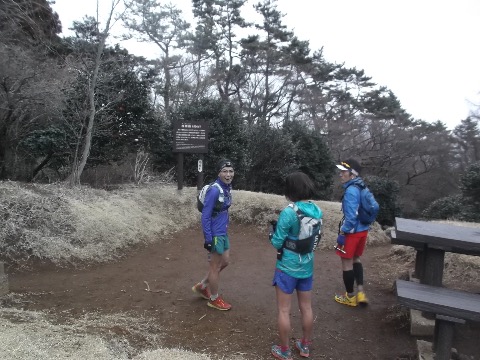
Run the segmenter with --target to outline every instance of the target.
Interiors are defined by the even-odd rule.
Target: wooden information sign
[[[173,137],[173,152],[194,153],[208,153],[208,122],[184,122],[180,121],[175,123],[174,122]]]

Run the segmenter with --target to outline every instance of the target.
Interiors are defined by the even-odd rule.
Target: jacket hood
[[[311,202],[304,202],[300,201],[295,203],[300,210],[306,215],[310,217],[318,219],[318,218],[322,218],[323,214],[321,210],[315,203]]]
[[[350,180],[342,185],[344,189],[351,185],[357,185],[361,187],[365,187],[366,186],[362,178],[360,177],[355,177],[354,179]]]

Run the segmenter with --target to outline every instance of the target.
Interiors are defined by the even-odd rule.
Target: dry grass
[[[164,185],[155,185],[144,187],[130,187],[110,192],[85,188],[72,189],[59,185],[45,185],[33,184],[27,186],[12,182],[0,182],[0,250],[4,260],[17,261],[32,257],[49,260],[57,264],[108,261],[120,255],[125,247],[155,240],[160,236],[172,233],[190,226],[197,221],[199,214],[194,208],[195,188],[187,188],[179,192],[174,186]]]
[[[40,360],[61,359],[88,359],[111,360],[125,359],[148,360],[161,359],[184,360],[212,360],[208,355],[195,353],[181,349],[164,349],[160,348],[161,339],[148,339],[152,349],[142,352],[132,348],[126,340],[107,329],[121,328],[131,334],[140,333],[142,337],[148,334],[162,333],[160,329],[146,319],[134,318],[124,314],[112,316],[97,316],[93,314],[89,314],[82,319],[71,324],[58,325],[52,323],[56,320],[47,314],[37,312],[23,311],[12,309],[0,309],[0,326],[1,330],[0,359]]]
[[[196,188],[188,188],[178,191],[174,185],[150,184],[139,187],[127,186],[110,192],[84,187],[73,189],[58,184],[50,185],[31,184],[27,185],[13,182],[0,182],[0,253],[7,262],[21,262],[31,257],[51,261],[58,265],[111,261],[122,254],[128,247],[138,243],[148,243],[198,223],[200,215],[196,209]],[[17,359],[135,359],[139,360],[160,359],[192,359],[211,360],[207,354],[196,354],[180,349],[161,349],[162,329],[144,319],[130,317],[126,314],[105,316],[90,314],[69,324],[58,325],[54,315],[4,308],[0,308],[0,358]],[[266,230],[268,221],[276,218],[279,212],[288,204],[283,196],[242,191],[233,191],[234,205],[231,210],[232,221],[251,224]],[[333,246],[341,217],[340,203],[317,201],[324,214],[323,239],[320,246],[326,248]],[[478,278],[480,266],[476,258],[459,255],[448,255],[447,260],[447,274],[461,274]],[[131,347],[126,340],[108,331],[114,327],[121,328],[146,337],[150,348],[141,353]],[[404,264],[413,262],[414,252],[409,248],[394,247],[391,257]],[[376,223],[369,235],[369,246],[389,242],[389,237]],[[2,300],[21,309],[21,299],[18,295],[9,294]],[[238,355],[231,355],[228,359],[243,359]],[[147,334],[159,334],[149,338]]]
[[[151,184],[139,187],[127,186],[110,192],[83,187],[72,189],[59,184],[52,185],[32,184],[26,185],[13,182],[0,182],[0,252],[4,260],[18,262],[32,257],[51,261],[59,265],[110,261],[122,254],[126,247],[139,243],[147,243],[191,226],[199,221],[200,215],[196,209],[196,189],[191,187],[178,191],[175,185]],[[234,205],[231,211],[232,220],[242,223],[253,224],[266,230],[268,221],[276,218],[278,214],[288,203],[283,196],[242,191],[233,191]],[[339,203],[317,201],[324,213],[323,240],[321,246],[333,246],[333,242],[329,243],[324,239],[335,240],[341,213]],[[388,238],[377,224],[370,235],[370,244],[384,243],[388,242]]]

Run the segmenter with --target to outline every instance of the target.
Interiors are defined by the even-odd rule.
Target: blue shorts
[[[301,291],[311,291],[313,286],[313,276],[307,277],[309,278],[299,279],[295,278],[277,269],[276,268],[272,284],[274,286],[278,286],[284,293],[289,294],[293,294],[294,290]]]
[[[220,254],[220,255],[230,248],[230,244],[229,239],[227,235],[222,235],[220,236],[214,236],[212,242],[212,252],[214,252]]]

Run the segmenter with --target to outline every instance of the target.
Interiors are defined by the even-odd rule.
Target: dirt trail
[[[275,259],[275,252],[262,232],[251,226],[232,224],[230,231],[232,250],[230,266],[222,273],[220,291],[233,306],[230,312],[221,312],[207,307],[205,301],[192,293],[191,288],[207,271],[206,253],[203,249],[200,228],[196,227],[179,233],[163,242],[133,251],[124,258],[114,263],[78,270],[39,266],[32,272],[15,272],[9,275],[11,292],[21,293],[29,300],[23,308],[30,310],[43,310],[53,312],[67,318],[79,316],[87,312],[97,312],[109,314],[128,311],[148,317],[168,330],[164,339],[166,347],[181,347],[195,351],[206,351],[219,357],[240,354],[249,359],[271,359],[269,352],[270,346],[277,341],[275,295],[271,283]],[[311,351],[313,359],[355,360],[362,359],[413,359],[415,355],[415,339],[409,335],[405,319],[396,305],[392,286],[395,279],[402,274],[388,258],[390,245],[367,248],[363,261],[365,269],[366,290],[371,302],[367,308],[349,308],[333,302],[333,294],[343,290],[339,260],[333,251],[321,250],[316,253],[314,296],[315,335]],[[467,344],[461,336],[457,342],[470,357],[480,353],[480,344]],[[292,314],[293,336],[299,336],[301,332],[296,302],[294,301]],[[141,336],[128,338],[139,348],[145,345]],[[469,329],[464,336],[479,336],[479,329]],[[122,336],[129,336],[123,328],[110,329]],[[147,283],[151,291],[146,291]]]

